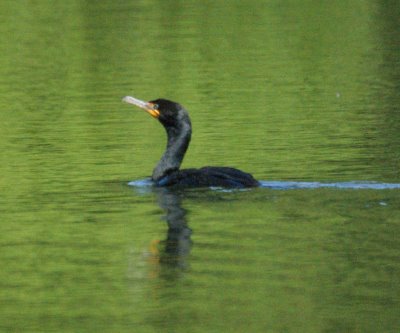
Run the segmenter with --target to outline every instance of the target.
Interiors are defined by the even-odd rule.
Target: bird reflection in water
[[[153,241],[152,250],[153,258],[157,258],[162,267],[185,269],[187,268],[187,264],[186,260],[191,248],[191,229],[188,227],[186,217],[186,211],[181,204],[183,192],[182,191],[165,188],[155,188],[154,191],[156,193],[158,204],[161,209],[165,211],[164,219],[166,220],[168,226],[166,239],[155,244]]]

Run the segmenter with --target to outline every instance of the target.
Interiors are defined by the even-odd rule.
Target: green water
[[[181,102],[189,111],[193,122],[193,138],[183,166],[225,165],[238,167],[265,181],[352,182],[400,183],[400,33],[399,2],[358,0],[349,2],[283,1],[1,1],[0,6],[0,218],[0,332],[398,332],[400,328],[400,190],[317,188],[279,190],[268,188],[229,192],[207,189],[177,191],[127,186],[127,182],[148,177],[165,147],[165,134],[158,121],[120,101],[125,94],[148,100],[162,97]]]

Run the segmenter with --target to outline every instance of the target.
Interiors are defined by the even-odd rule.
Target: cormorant
[[[154,169],[152,175],[152,180],[156,186],[174,186],[197,187],[220,187],[235,188],[256,187],[260,185],[258,181],[250,174],[234,168],[228,167],[216,167],[208,166],[198,169],[188,169],[178,170],[181,164],[189,144],[192,132],[190,119],[187,111],[180,104],[164,99],[158,99],[147,102],[140,100],[130,96],[125,96],[123,101],[137,106],[143,109],[153,117],[159,120],[166,130],[168,140],[166,149],[160,160]]]

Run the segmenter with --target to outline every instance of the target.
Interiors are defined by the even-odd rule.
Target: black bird
[[[235,188],[256,187],[260,185],[258,181],[254,179],[252,175],[231,167],[215,167],[209,166],[198,169],[188,169],[178,170],[181,164],[189,144],[192,132],[190,119],[187,111],[180,104],[164,99],[158,99],[147,102],[139,100],[131,96],[127,96],[122,99],[128,103],[133,104],[143,109],[153,117],[159,120],[166,130],[168,139],[166,149],[160,160],[154,169],[152,175],[152,180],[156,186],[175,186],[198,187],[208,187],[212,186],[219,187]]]

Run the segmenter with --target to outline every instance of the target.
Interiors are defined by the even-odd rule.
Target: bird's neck
[[[174,171],[178,170],[181,164],[185,154],[188,148],[191,137],[191,127],[190,122],[188,123],[182,124],[178,127],[170,127],[166,128],[167,135],[168,139],[167,142],[167,147],[163,155],[153,171],[152,178],[154,180],[158,180],[164,176]]]

